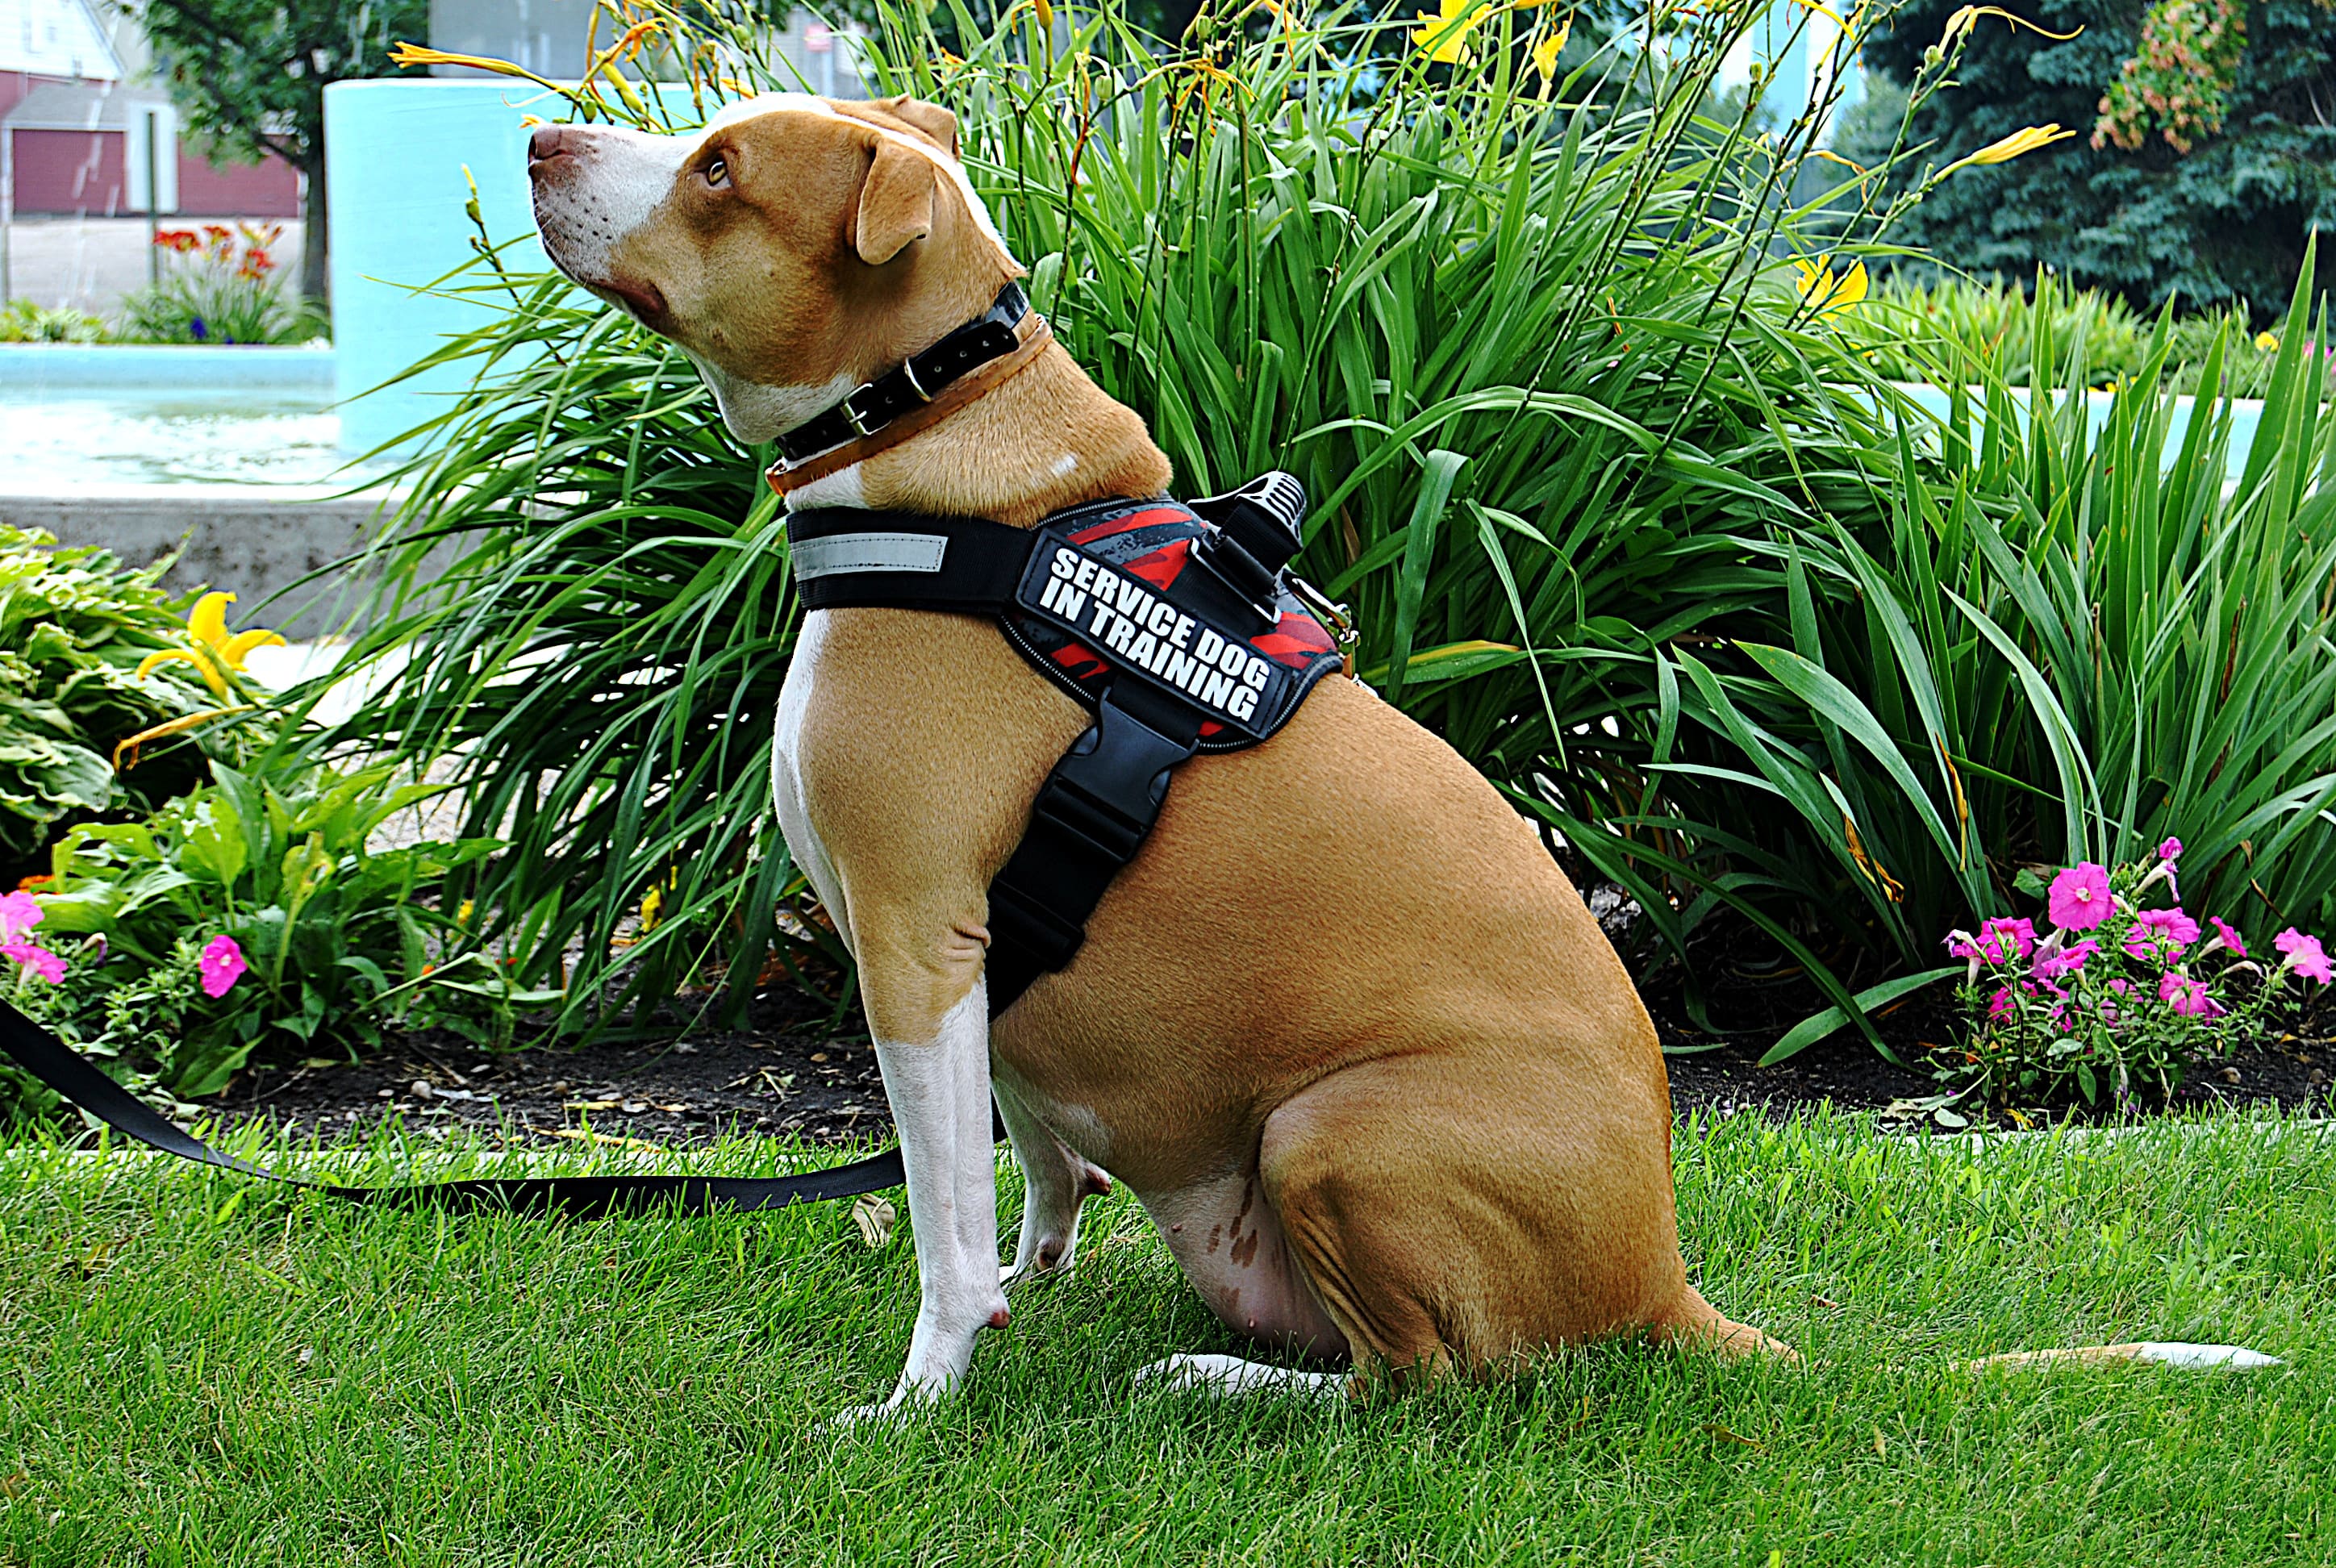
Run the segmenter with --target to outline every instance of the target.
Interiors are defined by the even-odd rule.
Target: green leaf
[[[1826,1008],[1795,1025],[1759,1058],[1758,1066],[1772,1066],[1831,1036],[1849,1022],[1850,1015],[1838,1006]],[[1965,965],[1956,964],[1910,976],[1903,976],[1864,989],[1854,995],[1855,1008],[1865,1015],[1903,996],[1965,971]]]

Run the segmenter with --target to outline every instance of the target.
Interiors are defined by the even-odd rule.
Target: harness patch
[[[1060,543],[1036,558],[1017,598],[1021,606],[1103,650],[1124,669],[1141,674],[1184,697],[1222,724],[1251,732],[1261,709],[1270,713],[1278,705],[1270,699],[1289,676],[1251,649],[1240,635],[1198,618],[1149,589],[1144,583],[1067,543]]]
[[[1280,593],[1271,626],[1254,615],[1246,623],[1191,560],[1191,547],[1211,526],[1181,502],[1119,501],[1076,510],[1042,523],[1005,622],[1010,637],[1036,667],[1090,707],[1117,672],[1140,678],[1202,711],[1201,750],[1223,751],[1256,744],[1280,728],[1315,682],[1343,661],[1333,636],[1290,593]]]

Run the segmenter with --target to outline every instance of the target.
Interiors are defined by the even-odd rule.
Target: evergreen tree
[[[1917,116],[1913,139],[1932,144],[1917,163],[1942,164],[2028,126],[2059,122],[2080,135],[2000,166],[1963,170],[1932,194],[1897,234],[1966,271],[2025,276],[2046,265],[2076,283],[2117,291],[2139,308],[2176,297],[2192,307],[2245,299],[2262,315],[2284,307],[2313,227],[2336,232],[2336,0],[2006,0],[2003,8],[2068,39],[2057,41],[1990,15],[1979,18],[1955,86],[1934,96]],[[1864,66],[1897,83],[1907,82],[1942,36],[1960,0],[1914,0],[1864,51]],[[1844,135],[1842,151],[1864,163],[1885,154],[1895,130],[1866,120]],[[2336,285],[2336,245],[2321,245],[2318,287]]]

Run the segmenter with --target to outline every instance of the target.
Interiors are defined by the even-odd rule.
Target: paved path
[[[150,223],[143,217],[128,219],[19,219],[6,228],[6,284],[9,296],[29,297],[46,308],[67,306],[104,316],[116,311],[122,295],[149,282]],[[291,287],[297,289],[304,226],[297,220],[283,220],[283,236],[272,250]],[[204,223],[233,220],[163,216],[163,228],[200,228]]]

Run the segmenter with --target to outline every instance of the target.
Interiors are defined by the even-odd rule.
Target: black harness
[[[990,943],[986,966],[991,1017],[1002,1015],[1041,975],[1067,966],[1084,941],[1085,922],[1117,873],[1134,859],[1163,808],[1173,768],[1198,753],[1238,750],[1271,737],[1325,673],[1342,664],[1342,613],[1326,603],[1309,610],[1285,565],[1297,548],[1304,492],[1290,475],[1273,472],[1230,494],[1193,502],[1114,500],[1071,509],[1025,531],[984,521],[840,509],[799,511],[787,523],[791,554],[802,601],[808,610],[873,606],[989,617],[1033,667],[1096,716],[1054,768],[1037,795],[1023,840],[988,889]]]
[[[980,521],[833,509],[794,514],[787,530],[799,592],[806,609],[881,606],[994,617],[1008,641],[1042,674],[1096,715],[1041,787],[1024,839],[989,888],[991,944],[987,963],[993,1018],[1041,976],[1069,964],[1085,939],[1085,924],[1114,876],[1133,859],[1158,817],[1173,768],[1199,752],[1239,750],[1272,735],[1353,640],[1344,614],[1284,570],[1296,549],[1304,493],[1292,477],[1274,472],[1225,495],[1186,504],[1165,500],[1103,502],[1052,516],[1029,531]],[[0,1051],[61,1096],[122,1135],[166,1154],[366,1203],[595,1214],[671,1206],[686,1213],[769,1209],[884,1190],[905,1181],[900,1150],[782,1178],[730,1178],[638,1174],[491,1179],[392,1187],[354,1187],[294,1179],[220,1153],[157,1114],[50,1032],[0,998]]]

